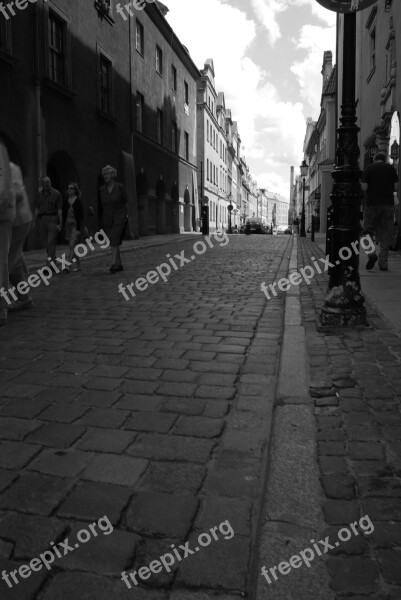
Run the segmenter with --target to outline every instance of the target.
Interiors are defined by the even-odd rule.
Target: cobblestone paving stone
[[[322,305],[328,282],[327,274],[316,275],[309,286],[301,284],[301,300],[310,364],[311,381],[310,390],[315,409],[321,482],[326,498],[324,513],[328,528],[320,539],[328,535],[335,539],[340,528],[365,515],[369,516],[375,529],[371,536],[355,536],[332,551],[327,561],[332,586],[338,600],[342,598],[385,600],[399,600],[401,596],[401,414],[400,410],[401,388],[401,336],[367,303],[369,327],[340,331],[336,334],[317,333],[316,328],[316,310]],[[299,239],[298,266],[312,265],[312,256],[319,258],[324,254],[307,239]]]
[[[172,244],[124,253],[125,272],[111,277],[104,256],[84,262],[83,272],[58,275],[48,288],[34,290],[35,309],[11,316],[0,337],[0,570],[12,571],[47,549],[51,541],[59,542],[106,514],[115,527],[112,535],[92,537],[88,543],[56,562],[53,570],[36,572],[11,589],[0,579],[0,600],[95,600],[116,600],[135,597],[140,600],[204,600],[215,596],[223,600],[245,597],[250,583],[247,578],[261,488],[282,331],[284,296],[266,302],[259,286],[263,280],[268,284],[286,275],[292,239],[286,236],[233,236],[224,248],[214,241],[214,246],[170,276],[168,283],[159,283],[126,302],[117,289],[119,282],[131,283],[166,260],[166,253],[191,255],[193,240],[184,237]],[[118,575],[146,565],[188,539],[195,545],[198,534],[228,519],[236,534],[230,541],[222,538],[175,566],[171,574],[154,575],[142,585],[129,591]],[[391,423],[382,423],[389,445],[400,443]],[[391,572],[389,550],[384,547],[381,558],[384,570]]]

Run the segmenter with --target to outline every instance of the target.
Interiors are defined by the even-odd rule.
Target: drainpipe
[[[43,175],[42,150],[42,126],[41,103],[40,67],[39,46],[39,39],[38,20],[37,7],[36,3],[33,7],[34,50],[34,68],[35,92],[36,138],[36,160],[37,180],[39,183]]]
[[[131,27],[131,19],[129,19],[129,70],[130,92],[130,131],[131,149],[131,153],[134,157],[134,141],[133,118],[133,101],[132,78],[132,50]]]

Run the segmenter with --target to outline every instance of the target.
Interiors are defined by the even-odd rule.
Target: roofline
[[[201,73],[192,59],[189,53],[179,39],[155,3],[145,5],[145,11],[157,27],[168,43],[173,51],[177,54],[195,80],[197,80],[201,77]]]

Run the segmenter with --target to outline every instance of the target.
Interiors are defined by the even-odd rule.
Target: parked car
[[[264,227],[263,224],[262,219],[256,218],[249,218],[251,219],[247,219],[245,226],[245,232],[246,234],[248,229],[248,233],[252,233],[261,234],[265,233]]]
[[[287,227],[284,233],[287,234],[291,235],[292,233],[292,229],[289,227]]]

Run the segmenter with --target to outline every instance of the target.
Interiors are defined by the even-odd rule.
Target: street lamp
[[[231,204],[232,194],[229,194],[229,199],[230,203],[228,207],[229,215],[229,228],[228,233],[231,234],[232,234],[232,225],[231,216],[234,206]]]
[[[332,174],[334,182],[331,198],[333,210],[333,222],[327,237],[331,237],[330,252],[329,285],[324,301],[324,306],[319,315],[318,329],[322,331],[334,328],[367,324],[365,301],[361,290],[359,272],[359,255],[351,250],[359,245],[359,217],[362,194],[359,178],[360,179],[358,135],[359,129],[356,124],[355,86],[356,82],[356,12],[364,9],[373,4],[376,0],[317,0],[319,4],[338,13],[344,13],[342,96],[341,115],[336,147],[336,166]]]
[[[300,167],[301,176],[303,180],[303,198],[302,207],[301,222],[300,237],[306,237],[305,224],[305,179],[308,173],[308,166],[304,158]]]

